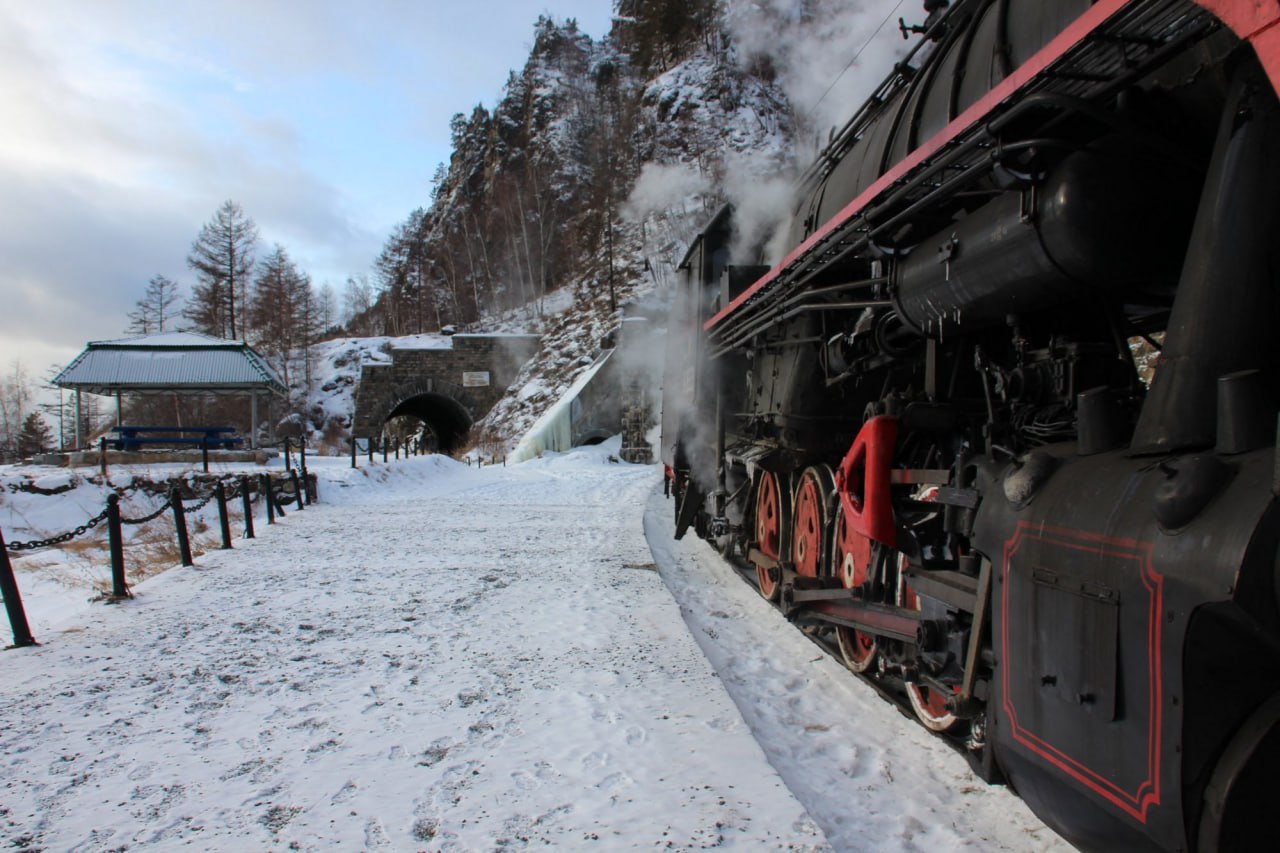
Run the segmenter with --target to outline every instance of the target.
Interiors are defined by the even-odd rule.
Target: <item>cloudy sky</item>
[[[189,286],[185,257],[197,232],[224,200],[235,199],[258,224],[263,245],[281,243],[318,284],[328,280],[339,292],[347,274],[366,272],[392,227],[429,199],[430,176],[449,153],[449,118],[479,103],[494,106],[509,70],[523,65],[539,13],[576,18],[583,30],[597,39],[608,30],[612,0],[469,0],[365,0],[359,4],[334,0],[17,0],[0,3],[0,336],[0,371],[7,375],[17,357],[36,377],[76,356],[87,341],[120,337],[148,280],[158,272]]]

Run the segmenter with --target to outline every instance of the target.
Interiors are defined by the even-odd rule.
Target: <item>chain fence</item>
[[[14,636],[14,648],[37,645],[27,621],[9,554],[53,547],[85,535],[106,520],[111,567],[111,591],[105,600],[115,602],[132,598],[125,574],[123,525],[138,526],[157,519],[168,510],[173,509],[175,530],[183,566],[194,565],[185,515],[201,511],[217,498],[222,549],[232,548],[228,514],[228,502],[239,497],[244,506],[244,539],[254,539],[253,504],[265,498],[268,523],[274,523],[273,515],[284,516],[283,504],[295,501],[301,510],[305,495],[306,503],[314,502],[316,478],[303,470],[301,481],[296,472],[290,471],[288,479],[273,479],[270,475],[221,477],[208,481],[181,480],[163,484],[137,480],[125,486],[116,486],[105,481],[108,492],[104,510],[71,530],[45,538],[8,543],[0,530],[0,592]],[[138,493],[162,498],[160,505],[144,515],[134,518],[123,517],[120,506],[122,497]],[[5,484],[10,491],[25,491],[48,496],[63,494],[80,485],[81,481],[74,481],[68,485],[50,489],[37,488],[30,484]]]
[[[144,524],[157,518],[171,507],[171,501],[166,499],[161,506],[151,513],[139,518],[130,519],[122,516],[120,520],[123,525],[137,525]]]
[[[159,507],[145,515],[134,518],[121,516],[120,521],[123,525],[135,526],[145,524],[159,518],[164,512],[172,507],[172,486],[146,482],[135,482],[125,486],[112,487],[112,491],[119,496],[141,492],[151,497],[164,496],[164,500]],[[28,551],[51,547],[71,541],[90,532],[108,518],[109,509],[105,509],[100,513],[68,531],[40,539],[25,541],[5,542],[5,548],[12,552]],[[74,488],[79,484],[74,483],[54,489],[41,489],[30,485],[8,484],[8,489],[15,493],[21,491],[44,496],[57,496]],[[192,497],[197,501],[189,505],[184,502],[182,507],[186,513],[200,512],[215,498],[215,488],[211,486],[207,489],[202,489]],[[234,477],[215,481],[222,483],[228,500],[242,495],[242,481]],[[250,503],[256,505],[261,495],[261,490],[249,485]],[[279,503],[288,492],[282,491],[277,494],[273,493],[273,500]]]
[[[86,534],[107,519],[109,509],[105,509],[99,514],[89,519],[72,530],[43,539],[20,542],[6,542],[6,548],[11,551],[35,550],[65,543]]]

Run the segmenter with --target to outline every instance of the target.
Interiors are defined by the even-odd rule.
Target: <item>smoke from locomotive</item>
[[[961,0],[929,3],[920,42],[842,129],[799,183],[784,261],[770,269],[732,264],[733,210],[720,212],[689,249],[672,312],[664,390],[663,459],[675,496],[677,536],[690,530],[752,566],[762,595],[833,643],[849,667],[900,698],[924,724],[961,747],[983,778],[1008,780],[1046,822],[1084,850],[1248,850],[1271,837],[1270,795],[1280,760],[1280,467],[1276,457],[1280,248],[1280,0]],[[1149,389],[1135,366],[1135,346],[1160,351]]]

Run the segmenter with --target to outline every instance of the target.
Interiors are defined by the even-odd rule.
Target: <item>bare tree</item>
[[[373,334],[369,315],[374,303],[373,288],[367,275],[349,276],[345,285],[343,297],[343,321],[351,334]]]
[[[337,299],[333,285],[326,280],[315,293],[316,305],[315,312],[319,335],[325,335],[337,322]]]
[[[7,460],[15,459],[17,453],[17,443],[23,422],[27,418],[34,393],[31,378],[24,364],[19,360],[14,360],[11,364],[9,373],[0,378],[0,457]]]
[[[243,308],[246,293],[254,263],[254,252],[258,236],[257,227],[236,202],[227,200],[215,213],[213,218],[203,226],[193,245],[187,260],[188,266],[197,273],[198,283],[193,289],[185,316],[197,325],[200,330],[219,337],[245,338],[244,322],[237,326],[237,301]]]

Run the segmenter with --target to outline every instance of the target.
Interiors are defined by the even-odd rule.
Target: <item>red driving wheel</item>
[[[824,465],[804,469],[795,494],[792,536],[792,561],[798,574],[807,577],[818,577],[828,572],[825,565],[829,507],[834,489],[834,476],[830,468]]]
[[[769,471],[763,471],[757,487],[755,506],[755,536],[758,550],[765,556],[776,562],[780,560],[782,545],[782,527],[785,516],[784,493],[779,484],[777,475]],[[780,588],[779,577],[774,569],[757,564],[758,587],[761,595],[772,602],[778,599]]]
[[[872,543],[868,538],[854,530],[844,510],[839,509],[833,541],[833,565],[844,587],[850,589],[861,587],[869,579],[872,556]],[[867,671],[876,660],[877,644],[875,636],[849,627],[837,626],[837,641],[843,660],[850,669],[859,673]]]

